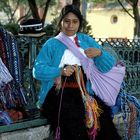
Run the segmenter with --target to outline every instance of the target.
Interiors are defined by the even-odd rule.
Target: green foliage
[[[116,2],[116,0],[87,0],[87,2],[93,2],[94,4],[103,3],[109,3]]]
[[[45,27],[44,27],[43,31],[45,31],[47,36],[53,36],[55,34],[56,28],[55,30],[55,25],[53,24],[49,24]]]
[[[55,17],[51,23],[52,24],[48,24],[46,27],[45,26],[43,30],[45,31],[47,36],[54,36],[56,34],[58,27],[57,29],[58,21],[58,17]]]
[[[19,28],[18,24],[14,23],[9,23],[5,25],[2,26],[6,29],[8,29],[6,30],[12,33],[12,34],[17,35],[19,30]]]
[[[85,20],[84,19],[83,24],[82,32],[92,36],[92,29],[90,24],[89,26],[89,23]]]
[[[37,6],[42,8],[42,5],[44,8],[46,4],[46,0],[36,0],[36,4],[39,5]],[[51,0],[51,1],[49,5],[50,6],[54,6],[56,4],[56,0]]]
[[[0,11],[3,12],[5,17],[2,17],[0,20],[4,19],[3,18],[7,20],[7,23],[11,23],[16,22],[16,15],[15,14],[18,8],[19,4],[21,0],[1,0],[0,3]]]

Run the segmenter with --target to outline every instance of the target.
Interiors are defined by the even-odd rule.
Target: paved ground
[[[47,125],[48,126],[43,126],[39,127],[31,128],[23,130],[22,130],[11,132],[0,134],[0,140],[51,140],[51,138],[49,136],[49,126]]]

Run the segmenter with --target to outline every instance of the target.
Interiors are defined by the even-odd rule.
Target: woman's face
[[[67,35],[68,36],[72,36],[76,34],[79,28],[80,24],[80,22],[77,16],[71,12],[69,13],[62,19],[61,24],[61,31]]]

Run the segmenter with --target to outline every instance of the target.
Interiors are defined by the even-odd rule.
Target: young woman
[[[39,97],[39,104],[41,108],[41,114],[47,118],[53,132],[54,136],[56,139],[60,137],[61,140],[87,140],[91,139],[100,140],[120,140],[121,138],[118,133],[112,121],[111,113],[111,109],[100,97],[96,96],[93,90],[92,90],[88,75],[83,66],[83,61],[74,54],[72,50],[68,49],[69,44],[61,42],[59,39],[60,35],[63,39],[63,40],[67,39],[73,42],[78,49],[77,49],[83,57],[88,58],[93,61],[96,67],[100,72],[105,73],[111,70],[116,63],[115,59],[110,53],[103,50],[101,46],[95,42],[93,38],[85,34],[80,32],[82,25],[83,18],[78,8],[73,5],[66,5],[62,10],[60,14],[59,29],[59,34],[55,37],[48,39],[42,48],[35,62],[33,70],[33,76],[37,79],[41,81],[41,87]],[[65,39],[62,37],[65,36]]]

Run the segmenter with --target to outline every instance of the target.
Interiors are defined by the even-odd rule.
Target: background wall
[[[126,38],[131,39],[133,38],[134,26],[134,21],[126,12],[122,11],[119,9],[110,9],[112,10],[107,9],[99,8],[101,9],[97,9],[91,10],[91,11],[87,13],[87,20],[91,26],[92,28],[92,32],[94,37],[99,38]],[[132,10],[130,10],[130,13],[132,13]]]

